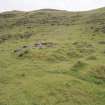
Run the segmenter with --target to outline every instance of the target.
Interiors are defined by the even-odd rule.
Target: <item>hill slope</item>
[[[0,15],[0,105],[104,105],[105,103],[105,58],[105,7],[100,9],[91,11],[83,12],[74,12],[62,11],[58,10],[44,9],[36,11],[28,12],[14,11],[2,13]]]

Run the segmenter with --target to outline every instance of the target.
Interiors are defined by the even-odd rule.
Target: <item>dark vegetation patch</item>
[[[98,65],[91,70],[91,75],[92,75],[97,79],[101,81],[105,81],[105,65]]]
[[[100,41],[97,43],[101,44],[105,44],[105,41]]]
[[[85,48],[83,47],[88,48],[93,48],[93,45],[91,43],[83,41],[79,42],[73,42],[73,46],[74,45],[78,48],[82,48],[80,47]]]
[[[77,50],[81,53],[86,55],[91,54],[95,52],[95,50],[90,48],[78,48]]]
[[[5,14],[0,14],[0,18],[11,18],[16,17],[16,14],[10,13],[3,13]]]
[[[15,53],[18,57],[22,57],[29,53],[29,50],[23,49],[18,49],[14,51]]]
[[[23,32],[25,33],[21,33],[17,34],[19,33],[15,34],[4,34],[0,35],[0,43],[7,42],[5,41],[11,40],[15,40],[24,39],[28,39],[32,37],[30,36],[34,35],[30,32]]]
[[[24,32],[26,33],[21,33],[14,36],[12,36],[16,39],[29,39],[32,35],[32,33],[30,32]]]
[[[97,57],[95,55],[91,55],[87,57],[87,60],[97,60]]]
[[[72,66],[71,70],[74,72],[77,72],[82,70],[82,69],[88,64],[82,61],[78,61]]]
[[[78,52],[83,56],[94,53],[95,52],[95,48],[94,47],[91,43],[87,42],[74,42],[73,44],[75,48],[77,51]]]
[[[10,39],[11,39],[12,36],[9,34],[2,34],[4,35],[0,35],[0,43],[2,43]]]
[[[69,56],[71,58],[77,58],[84,57],[82,55],[75,50],[73,49],[69,49],[71,50],[67,52],[67,56]]]
[[[96,27],[94,31],[95,32],[100,32],[105,33],[105,26],[99,26],[101,27]]]
[[[81,77],[81,79],[91,82],[95,83],[96,84],[104,84],[105,82],[105,65],[97,65],[92,68],[91,69],[87,74]]]

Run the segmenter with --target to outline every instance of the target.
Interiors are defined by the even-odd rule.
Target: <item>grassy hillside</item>
[[[5,12],[0,14],[0,105],[105,105],[105,7],[100,9],[91,11],[83,12],[72,12],[56,10],[47,9],[29,12],[23,12],[17,11]]]

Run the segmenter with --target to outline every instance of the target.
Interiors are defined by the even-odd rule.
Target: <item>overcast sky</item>
[[[45,8],[60,9],[73,11],[77,11],[82,10],[82,11],[87,10],[103,7],[105,7],[105,0],[0,0],[0,12],[4,11],[17,10],[21,10],[25,11],[23,10],[27,11],[39,9]]]

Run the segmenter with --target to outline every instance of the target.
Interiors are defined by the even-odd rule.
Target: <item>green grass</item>
[[[72,12],[53,10],[42,10],[30,12],[23,12],[15,11],[3,13],[0,14],[0,105],[104,105],[105,103],[105,59],[105,42],[104,44],[105,37],[105,33],[104,29],[105,25],[105,8],[87,12]],[[31,47],[39,42],[52,42],[54,45],[54,47],[39,48]],[[13,51],[18,49],[20,49],[19,53]],[[28,46],[28,48],[23,48],[23,46]],[[20,53],[23,56],[19,56]]]

